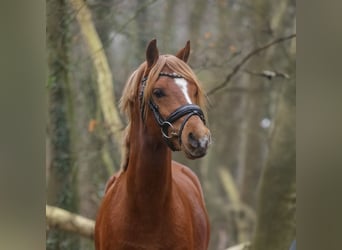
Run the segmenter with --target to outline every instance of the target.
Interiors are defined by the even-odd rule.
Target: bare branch
[[[129,24],[136,19],[136,18],[142,11],[146,9],[151,5],[157,1],[158,0],[152,0],[142,4],[141,6],[138,6],[134,14],[125,21],[115,32],[115,34],[111,36],[106,40],[103,42],[103,46],[98,50],[103,50],[115,39],[117,35],[124,31]],[[95,52],[96,54],[96,51]]]
[[[219,176],[222,184],[230,200],[230,203],[234,210],[237,211],[241,212],[243,211],[247,214],[249,214],[251,218],[255,219],[255,216],[254,211],[241,201],[239,192],[232,176],[228,169],[224,167],[220,167],[218,170],[219,172]],[[235,216],[233,217],[237,231],[237,236],[238,242],[242,242],[246,241],[248,237],[244,229],[246,226],[246,222],[245,218],[241,218],[240,216]]]
[[[221,167],[217,170],[219,171],[219,176],[223,186],[226,192],[228,197],[229,197],[230,201],[233,205],[239,206],[241,202],[239,192],[237,188],[233,178],[231,174],[227,168]]]
[[[268,78],[266,79],[272,80],[272,79],[277,77],[282,78],[288,79],[291,77],[288,74],[276,71],[264,70],[261,72],[255,72],[248,70],[244,70],[245,72],[249,74],[258,76]]]
[[[74,214],[60,208],[46,205],[46,219],[48,227],[56,228],[67,231],[80,234],[81,235],[88,238],[93,239],[94,235],[94,231],[95,223],[94,221],[76,214]]]
[[[250,249],[250,243],[243,243],[238,245],[236,245],[228,248],[225,250],[246,250]]]
[[[230,74],[228,74],[224,81],[220,84],[207,92],[207,94],[208,96],[223,88],[230,82],[232,78],[240,69],[245,63],[255,55],[261,52],[262,51],[267,49],[272,46],[285,41],[293,38],[296,37],[296,34],[292,34],[292,35],[287,36],[276,39],[273,41],[263,46],[257,48],[248,53],[233,69]]]

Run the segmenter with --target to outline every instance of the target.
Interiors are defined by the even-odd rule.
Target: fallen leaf
[[[91,119],[89,122],[88,127],[88,132],[92,133],[94,130],[97,124],[97,121],[95,119]]]

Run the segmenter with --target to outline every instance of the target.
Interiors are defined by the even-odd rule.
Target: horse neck
[[[164,142],[159,128],[156,124],[153,117],[149,117],[146,122],[147,125],[141,122],[141,119],[132,122],[130,138],[130,152],[127,170],[127,191],[135,206],[149,207],[154,206],[163,206],[169,197],[171,190],[171,152]]]

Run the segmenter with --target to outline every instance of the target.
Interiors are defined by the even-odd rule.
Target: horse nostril
[[[198,140],[196,140],[196,139],[193,134],[193,133],[190,132],[188,135],[189,144],[193,147],[196,148],[200,145],[199,144]]]

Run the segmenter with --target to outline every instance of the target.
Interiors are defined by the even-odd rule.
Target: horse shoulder
[[[120,210],[120,205],[117,199],[117,194],[119,191],[122,178],[124,172],[120,170],[120,172],[116,174],[111,176],[107,182],[104,193],[104,196],[100,205],[96,218],[94,239],[95,243],[95,249],[108,249],[107,245],[111,243],[112,239],[111,236],[113,231],[112,231],[114,227],[113,222],[113,218],[117,217],[117,211]],[[115,204],[114,208],[113,206],[114,202]]]
[[[175,179],[180,176],[186,179],[186,183],[191,183],[193,188],[190,190],[188,185],[180,187],[181,190],[185,191],[186,196],[191,200],[196,202],[190,202],[194,205],[194,204],[198,204],[199,206],[193,206],[194,217],[196,221],[195,224],[196,231],[197,231],[194,242],[195,242],[195,249],[207,249],[208,247],[210,235],[210,227],[209,220],[207,212],[205,205],[203,192],[198,178],[192,170],[186,166],[174,161],[173,162],[173,166],[175,175]],[[195,196],[192,196],[193,192],[195,192]]]
[[[194,185],[202,201],[204,201],[204,197],[200,182],[198,178],[194,172],[188,167],[182,164],[175,161],[173,161],[173,166],[177,172],[181,173],[181,174],[189,179]]]

